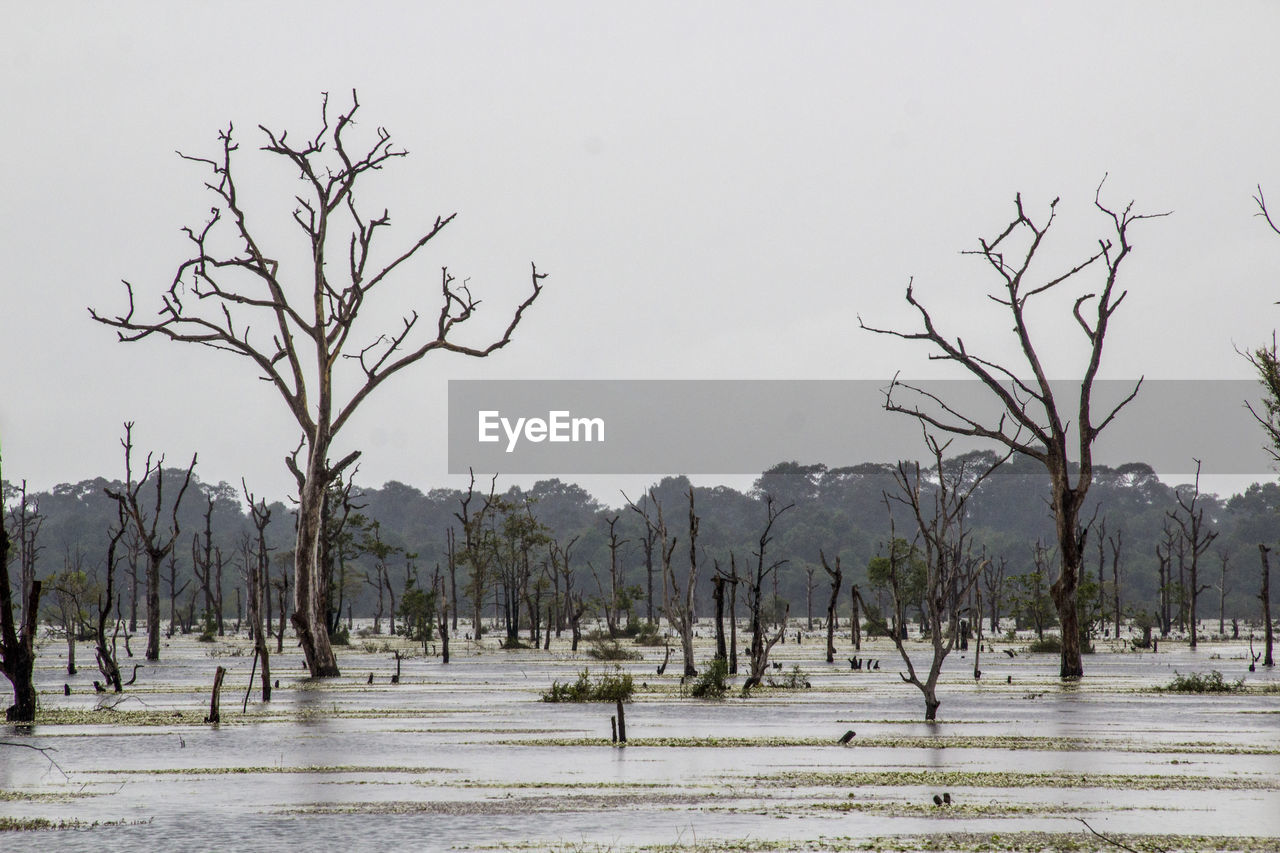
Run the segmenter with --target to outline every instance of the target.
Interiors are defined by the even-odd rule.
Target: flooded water
[[[1035,832],[1099,845],[1080,821],[1110,836],[1187,836],[1186,849],[1231,849],[1230,838],[1280,839],[1280,680],[1275,673],[1247,673],[1247,644],[1207,643],[1195,652],[1170,643],[1158,654],[1102,650],[1086,659],[1086,679],[1077,685],[1059,683],[1055,655],[1003,654],[1004,643],[982,656],[983,679],[974,682],[971,657],[952,654],[940,690],[940,722],[925,724],[920,693],[899,679],[900,661],[886,640],[865,644],[861,656],[880,660],[882,669],[853,672],[844,658],[828,666],[817,638],[774,649],[785,670],[801,665],[812,689],[771,689],[714,703],[685,697],[678,676],[655,674],[662,649],[643,649],[647,660],[625,663],[639,690],[626,709],[627,747],[610,744],[611,704],[548,704],[539,700],[553,680],[572,681],[585,665],[598,673],[611,668],[554,643],[551,652],[482,649],[455,642],[450,665],[422,656],[404,660],[400,685],[388,683],[396,664],[380,637],[339,651],[345,677],[309,683],[296,653],[272,657],[272,674],[281,681],[271,703],[243,702],[251,661],[239,639],[208,645],[177,637],[122,697],[93,695],[90,672],[66,679],[51,642],[40,659],[41,722],[30,728],[4,727],[0,740],[49,750],[0,745],[0,817],[72,827],[0,833],[0,850],[204,850],[242,844],[257,849],[471,849],[505,845],[594,849],[808,841],[808,850],[880,837],[1015,836]],[[1223,695],[1179,695],[1154,691],[1173,675],[1214,670],[1246,681],[1246,691]],[[203,725],[214,668],[227,666],[220,726]],[[848,747],[836,742],[850,728],[857,733]],[[935,807],[933,797],[946,792],[952,804]]]

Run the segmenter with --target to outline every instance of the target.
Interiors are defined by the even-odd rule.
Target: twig
[[[1139,851],[1120,842],[1106,836],[1093,829],[1083,818],[1077,818],[1091,833],[1106,842],[1116,846],[1131,853],[1143,853]],[[1156,853],[1168,853],[1163,848],[1155,847]]]
[[[8,746],[26,748],[31,749],[39,753],[49,761],[50,765],[59,771],[65,778],[69,779],[69,776],[63,768],[48,754],[57,748],[49,747],[41,747],[25,743],[5,741],[0,741],[0,746]]]

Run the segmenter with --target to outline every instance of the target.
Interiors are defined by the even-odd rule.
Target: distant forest
[[[889,597],[868,580],[868,564],[888,547],[891,511],[899,537],[915,528],[902,505],[884,497],[898,493],[894,464],[866,464],[842,468],[784,463],[767,470],[746,493],[727,487],[693,487],[699,530],[699,565],[728,567],[732,553],[740,566],[751,561],[766,520],[765,495],[790,508],[774,527],[768,558],[787,560],[777,573],[775,612],[789,601],[791,618],[824,617],[827,587],[819,552],[833,562],[837,556],[870,605],[886,605]],[[465,491],[452,489],[421,490],[393,480],[378,488],[352,484],[345,500],[335,488],[329,506],[331,596],[336,618],[390,616],[391,603],[380,603],[384,590],[399,596],[410,585],[430,589],[437,572],[449,590],[449,536],[455,537],[457,555],[464,535],[458,515]],[[1157,618],[1164,586],[1166,608],[1176,621],[1185,601],[1190,549],[1170,515],[1178,510],[1177,494],[1144,463],[1096,468],[1083,518],[1093,520],[1086,535],[1086,577],[1094,584],[1080,598],[1106,600],[1105,617],[1111,619],[1116,575],[1125,618]],[[638,620],[661,613],[661,568],[651,574],[657,601],[650,610],[644,519],[625,505],[606,506],[577,485],[550,478],[528,489],[504,488],[497,480],[503,509],[489,522],[497,532],[508,515],[534,520],[538,533],[523,583],[545,570],[553,542],[562,547],[573,540],[574,589],[586,596],[586,618],[600,616],[605,603],[625,608],[621,618]],[[1056,572],[1055,539],[1045,474],[1039,463],[1013,458],[975,491],[966,518],[974,553],[1004,567],[999,615],[1029,626],[1037,609],[1052,622],[1052,610],[1042,599]],[[1200,496],[1206,526],[1219,535],[1199,558],[1200,620],[1259,620],[1260,544],[1280,540],[1280,485],[1265,482],[1225,500],[1211,494]],[[221,561],[222,615],[229,624],[244,610],[245,567],[256,535],[241,492],[226,483],[211,485],[194,478],[178,514],[182,532],[173,558],[161,575],[162,614],[168,619],[171,603],[185,626],[204,617],[203,588],[191,569],[208,522],[212,548]],[[35,576],[49,580],[64,572],[81,571],[88,587],[103,575],[109,530],[117,524],[116,505],[103,491],[120,483],[99,478],[28,495],[28,507],[40,516]],[[672,561],[687,567],[689,479],[665,476],[651,488],[679,542]],[[274,579],[291,575],[295,517],[290,505],[276,501],[266,533]],[[609,519],[613,519],[624,594],[616,604],[610,591]],[[455,568],[457,614],[464,623],[472,611],[465,562]],[[696,597],[699,616],[712,615],[712,571],[700,572]],[[496,572],[486,584],[484,615],[497,615],[505,576]],[[123,563],[116,582],[122,614],[130,613],[129,565]],[[6,522],[16,542],[16,492],[5,484]],[[166,469],[168,501],[184,473]],[[490,481],[476,481],[474,503],[488,497]],[[846,595],[838,610],[847,617],[851,602]],[[1162,553],[1167,581],[1161,584]]]

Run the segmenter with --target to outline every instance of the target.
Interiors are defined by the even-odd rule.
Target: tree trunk
[[[1083,535],[1079,532],[1078,515],[1080,503],[1084,497],[1083,491],[1070,489],[1066,485],[1065,463],[1060,463],[1050,471],[1055,484],[1053,490],[1053,505],[1062,571],[1050,588],[1050,593],[1058,614],[1061,630],[1060,679],[1077,679],[1083,676],[1081,640],[1078,616],[1078,588],[1083,566],[1081,550]]]
[[[158,661],[160,657],[160,601],[159,594],[160,572],[160,558],[155,556],[149,556],[146,573],[146,599],[147,641],[145,659],[149,661]],[[171,606],[171,627],[173,617]]]
[[[215,724],[220,723],[220,715],[219,704],[221,687],[226,673],[225,667],[219,666],[216,668],[211,697],[210,712],[203,722]]]
[[[34,639],[36,630],[38,606],[42,585],[41,580],[33,579],[27,601],[22,611],[23,625],[21,632],[16,630],[7,567],[8,537],[0,524],[0,619],[3,623],[3,638],[0,642],[0,668],[13,685],[14,703],[6,711],[6,720],[10,722],[34,722],[36,711],[37,695],[33,680],[35,658]]]
[[[337,677],[340,673],[326,630],[325,592],[318,576],[320,547],[322,506],[327,480],[324,463],[328,441],[320,441],[311,446],[307,475],[300,493],[295,554],[294,610],[291,619],[301,644],[310,677]]]
[[[1262,583],[1260,596],[1262,604],[1265,642],[1264,659],[1264,666],[1270,667],[1274,665],[1273,652],[1273,631],[1270,607],[1269,579],[1270,571],[1268,555],[1270,548],[1260,543],[1259,548],[1262,566]]]
[[[727,661],[727,651],[724,624],[724,608],[725,578],[716,575],[713,579],[713,592],[715,612],[716,650],[715,658]]]

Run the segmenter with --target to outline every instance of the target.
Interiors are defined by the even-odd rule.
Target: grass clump
[[[615,667],[614,672],[601,675],[595,682],[591,680],[589,669],[584,668],[575,682],[567,683],[553,682],[550,689],[542,695],[542,702],[606,702],[629,701],[634,693],[634,686],[632,676]]]
[[[727,683],[728,667],[727,661],[722,658],[715,658],[703,672],[693,686],[690,692],[694,698],[705,699],[722,699],[730,688]]]
[[[1244,678],[1234,681],[1227,681],[1221,672],[1214,670],[1207,674],[1193,673],[1184,675],[1175,672],[1175,677],[1168,685],[1160,689],[1164,692],[1185,693],[1231,693],[1243,690]]]
[[[640,652],[622,647],[616,640],[608,640],[600,639],[592,642],[591,646],[587,651],[588,656],[594,659],[604,661],[618,661],[639,660],[643,657]]]

